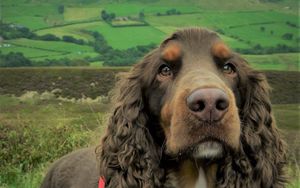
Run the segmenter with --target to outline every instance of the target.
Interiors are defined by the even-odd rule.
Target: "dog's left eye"
[[[235,68],[233,64],[229,63],[228,63],[224,65],[222,69],[223,73],[227,74],[231,74],[235,73]]]
[[[159,74],[162,76],[167,77],[172,76],[173,73],[172,72],[171,68],[167,65],[163,64],[165,65],[162,65],[159,69]]]

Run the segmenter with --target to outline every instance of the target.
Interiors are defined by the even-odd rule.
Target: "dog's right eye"
[[[159,69],[159,73],[160,75],[165,77],[169,77],[173,75],[173,73],[171,69],[168,65],[164,64],[162,65],[161,65]]]

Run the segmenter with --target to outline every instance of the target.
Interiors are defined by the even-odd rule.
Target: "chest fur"
[[[215,186],[215,178],[217,167],[217,165],[212,165],[204,167],[199,166],[195,165],[193,162],[189,161],[185,161],[180,165],[179,169],[170,173],[169,172],[168,179],[169,185],[164,187],[187,188],[214,188]]]

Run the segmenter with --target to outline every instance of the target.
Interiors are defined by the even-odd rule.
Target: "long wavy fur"
[[[232,155],[228,155],[219,169],[217,176],[217,187],[224,188],[238,187],[245,188],[261,187],[266,188],[284,187],[287,181],[287,179],[284,167],[286,163],[285,143],[281,138],[280,134],[277,128],[276,128],[274,119],[271,113],[271,105],[269,97],[269,92],[270,88],[263,74],[248,67],[248,64],[241,68],[240,83],[241,88],[239,88],[243,97],[243,106],[240,110],[240,117],[242,122],[241,127],[241,145],[240,152]]]
[[[112,99],[116,104],[112,116],[109,121],[107,132],[102,141],[101,145],[98,149],[98,159],[100,163],[100,174],[106,178],[106,188],[129,187],[143,187],[147,188],[156,187],[161,187],[161,184],[163,176],[163,170],[159,166],[159,161],[158,148],[156,148],[149,130],[146,126],[148,118],[144,105],[142,91],[142,85],[143,83],[142,76],[145,72],[144,67],[147,64],[154,54],[150,54],[145,58],[143,62],[136,64],[126,77],[121,79],[116,85],[120,86],[116,92],[116,96]]]

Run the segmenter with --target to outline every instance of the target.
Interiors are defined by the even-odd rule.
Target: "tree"
[[[59,14],[63,14],[64,12],[64,4],[63,6],[62,4],[58,6],[58,12]]]
[[[52,41],[61,41],[59,40],[61,39],[56,36],[52,34],[46,34],[44,35],[35,37],[35,39],[39,40]]]
[[[18,52],[10,52],[6,55],[0,54],[0,67],[22,67],[31,66],[32,64],[30,60],[25,57],[24,56],[22,53]]]
[[[109,20],[111,20],[115,19],[116,15],[115,13],[111,13],[109,16]]]
[[[291,33],[286,33],[282,35],[282,38],[286,40],[292,40],[293,38],[293,34]]]
[[[105,10],[102,10],[101,13],[101,17],[105,22],[107,20],[109,16]]]
[[[145,15],[143,11],[140,11],[139,13],[139,17],[142,21],[145,17]]]

